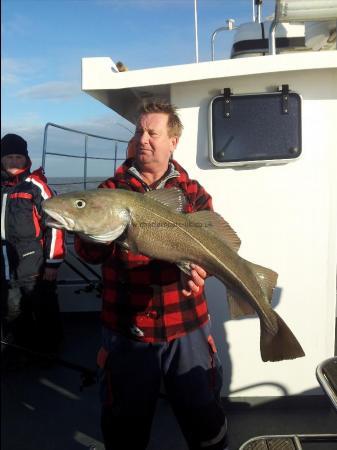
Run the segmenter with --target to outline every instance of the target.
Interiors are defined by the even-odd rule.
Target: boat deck
[[[32,366],[21,370],[2,371],[2,392],[1,411],[2,417],[1,450],[61,450],[104,449],[100,428],[100,409],[97,383],[80,392],[80,373],[58,365],[46,368]],[[276,434],[337,433],[337,415],[325,396],[314,397],[310,396],[288,403],[281,398],[265,404],[253,407],[248,404],[225,401],[228,417],[230,450],[237,450],[244,442],[255,436]],[[65,338],[61,357],[70,362],[95,369],[95,356],[100,344],[100,323],[97,311],[77,313],[63,313]],[[188,450],[166,398],[160,398],[152,430],[151,440],[148,450]],[[307,444],[302,448],[331,450],[337,448],[336,442],[329,444]]]

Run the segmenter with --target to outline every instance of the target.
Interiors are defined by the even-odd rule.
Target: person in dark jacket
[[[75,236],[75,249],[82,258],[93,264],[102,263],[103,289],[102,319],[103,325],[103,344],[98,354],[98,364],[101,368],[102,431],[106,450],[147,449],[152,422],[162,380],[165,386],[167,395],[190,450],[223,450],[226,445],[226,419],[220,396],[222,381],[222,370],[211,331],[207,304],[203,289],[206,272],[202,267],[192,265],[191,276],[186,275],[174,264],[149,258],[112,243],[101,244],[93,243]],[[212,198],[197,181],[190,179],[187,173],[172,157],[182,131],[182,124],[173,105],[153,101],[141,109],[135,135],[129,145],[128,158],[113,177],[101,184],[101,188],[130,190],[143,193],[158,189],[178,188],[184,192],[186,199],[185,213],[212,209]]]
[[[65,254],[64,235],[62,231],[46,227],[44,214],[41,207],[42,202],[53,195],[41,168],[31,172],[31,161],[28,154],[27,143],[23,138],[15,134],[6,134],[1,140],[1,281],[2,288],[1,309],[1,319],[2,337],[19,346],[40,352],[55,353],[62,338],[62,332],[56,288],[57,272]]]

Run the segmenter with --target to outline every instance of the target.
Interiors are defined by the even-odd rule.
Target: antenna
[[[256,7],[256,11],[254,6],[253,11],[254,15],[255,13],[254,21],[260,23],[261,23],[261,11],[263,0],[254,0],[254,1]]]
[[[195,33],[195,51],[196,63],[200,62],[199,61],[198,46],[198,24],[197,5],[197,0],[194,0],[194,15]]]

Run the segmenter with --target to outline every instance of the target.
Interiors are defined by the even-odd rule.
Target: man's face
[[[6,155],[1,158],[1,163],[2,167],[6,170],[6,172],[12,175],[15,175],[18,170],[22,169],[26,166],[27,162],[27,160],[25,156],[20,154],[8,154],[10,155]]]
[[[155,167],[166,168],[171,155],[176,147],[178,142],[178,137],[174,136],[169,138],[167,125],[168,121],[168,115],[164,113],[148,113],[141,115],[138,121],[135,135],[136,159],[139,165],[148,167],[152,165]]]

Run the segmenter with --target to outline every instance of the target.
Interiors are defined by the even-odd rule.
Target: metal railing
[[[114,168],[113,172],[116,172],[117,161],[124,161],[127,153],[127,149],[125,149],[125,153],[122,158],[118,158],[118,144],[121,143],[127,144],[128,141],[120,139],[107,137],[93,134],[55,124],[55,123],[48,122],[45,126],[44,133],[43,145],[42,158],[42,166],[45,170],[46,156],[49,155],[60,156],[74,158],[84,159],[83,185],[85,190],[87,185],[87,167],[89,159],[98,160],[105,160],[114,162]],[[51,152],[47,151],[48,137],[48,133],[49,127],[52,127],[84,136],[84,151],[83,155],[77,155],[66,153],[55,152]],[[114,143],[114,156],[110,157],[88,156],[88,137],[95,138],[110,141]]]
[[[235,19],[228,19],[226,20],[227,24],[228,25],[217,28],[212,34],[211,37],[211,60],[214,61],[215,59],[215,48],[214,50],[215,44],[215,39],[218,33],[219,32],[226,31],[230,31],[235,29],[238,28],[234,26]]]

